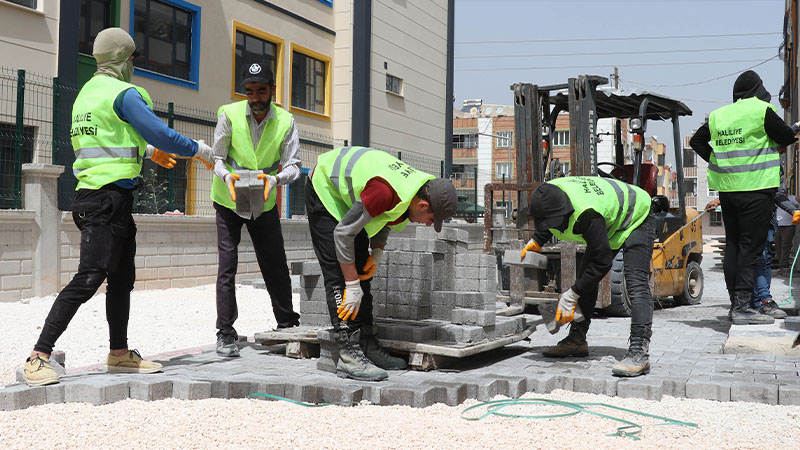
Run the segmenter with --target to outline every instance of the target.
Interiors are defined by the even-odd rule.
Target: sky
[[[454,107],[460,108],[464,99],[481,98],[485,103],[513,105],[513,96],[509,87],[516,81],[542,85],[566,83],[568,78],[587,73],[611,78],[614,67],[618,67],[621,88],[647,90],[681,100],[693,111],[693,116],[680,119],[681,136],[686,136],[701,125],[710,111],[732,102],[732,86],[738,74],[751,67],[760,75],[778,111],[782,115],[777,96],[783,83],[783,63],[778,56],[782,36],[785,0],[503,0],[455,0],[455,42]],[[672,128],[670,122],[649,121],[646,136],[654,135],[668,146],[668,155],[673,151]]]

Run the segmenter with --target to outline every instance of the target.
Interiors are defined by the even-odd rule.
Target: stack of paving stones
[[[495,312],[497,287],[495,257],[479,253],[468,253],[468,235],[466,231],[446,227],[438,234],[432,228],[418,227],[414,238],[391,237],[387,244],[383,259],[371,283],[375,319],[378,326],[378,338],[388,340],[464,347],[519,333],[525,328],[525,319],[521,317],[497,317]],[[329,326],[323,283],[317,262],[306,262],[293,267],[293,273],[300,272],[300,299],[301,325]],[[319,330],[320,356],[318,368],[333,371],[338,353],[332,330]]]

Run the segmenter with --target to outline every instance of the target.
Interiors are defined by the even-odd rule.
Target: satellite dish
[[[503,111],[503,107],[498,107],[496,110],[496,114],[500,115]]]
[[[491,107],[486,107],[485,110],[485,114],[489,115],[490,114],[492,113],[493,108]]]
[[[470,109],[470,113],[473,115],[477,114],[478,111],[477,107],[473,107]]]

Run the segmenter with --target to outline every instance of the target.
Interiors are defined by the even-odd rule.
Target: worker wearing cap
[[[756,264],[764,247],[775,205],[775,195],[780,183],[780,149],[794,142],[797,129],[789,126],[777,115],[775,107],[770,104],[771,96],[756,72],[749,70],[739,76],[733,86],[733,103],[712,111],[707,122],[698,129],[690,140],[691,148],[708,163],[708,189],[719,191],[726,241],[723,265],[725,280],[731,303],[729,316],[734,324],[768,324],[774,322],[774,318],[751,309]]]
[[[378,344],[373,323],[370,281],[381,260],[390,229],[400,231],[410,222],[432,225],[437,232],[441,231],[442,223],[456,212],[457,202],[456,189],[449,180],[429,175],[382,151],[364,147],[342,147],[320,155],[305,189],[306,208],[313,246],[321,267],[329,312],[339,348],[339,357],[336,369],[338,376],[370,381],[382,380],[388,376],[386,370],[406,368],[405,360],[390,355]]]
[[[586,338],[597,297],[599,284],[610,269],[615,256],[621,250],[623,254],[625,284],[632,308],[629,349],[623,360],[612,368],[612,374],[619,376],[637,376],[649,373],[649,344],[652,332],[653,297],[648,283],[655,235],[655,219],[650,215],[651,197],[641,188],[614,179],[582,176],[556,178],[540,186],[532,193],[530,211],[535,227],[534,238],[528,242],[522,252],[523,259],[527,251],[538,251],[553,236],[561,240],[584,243],[586,247],[578,278],[571,287],[562,286],[562,293],[559,298],[556,320],[560,325],[571,322],[569,334],[555,346],[545,350],[543,355],[550,357],[588,356],[588,347]]]
[[[220,356],[231,357],[238,356],[237,333],[233,326],[238,316],[235,289],[235,279],[238,263],[238,246],[240,242],[242,225],[246,226],[251,238],[258,263],[270,297],[278,328],[287,328],[299,325],[299,314],[292,309],[292,290],[276,200],[276,187],[292,183],[300,176],[299,142],[297,129],[292,115],[271,101],[276,86],[273,73],[266,63],[255,62],[244,67],[241,85],[248,99],[220,106],[213,144],[215,164],[211,195],[216,213],[219,264],[216,288],[217,320],[217,352]],[[263,201],[244,202],[236,200],[237,171],[242,169],[261,171],[257,178],[264,183]]]
[[[130,309],[130,295],[135,279],[136,226],[133,217],[133,192],[137,185],[144,158],[150,158],[161,164],[168,164],[169,158],[166,153],[156,150],[153,145],[176,155],[212,159],[210,146],[189,139],[169,128],[154,114],[150,97],[146,90],[130,83],[136,49],[134,41],[126,31],[119,28],[107,28],[98,33],[93,44],[93,55],[97,62],[97,71],[79,92],[72,109],[71,141],[75,154],[72,170],[77,180],[76,194],[71,207],[74,222],[81,232],[80,258],[77,273],[55,299],[33,351],[24,366],[23,379],[31,386],[47,385],[59,382],[58,376],[48,361],[56,341],[65,330],[81,305],[92,298],[106,280],[106,317],[108,322],[110,351],[106,363],[108,372],[127,373],[153,373],[161,370],[161,364],[143,359],[137,351],[128,349],[127,332]]]

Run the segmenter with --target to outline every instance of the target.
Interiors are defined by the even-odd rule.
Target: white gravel
[[[281,402],[212,399],[197,401],[166,400],[151,402],[128,400],[107,405],[69,404],[45,405],[18,411],[0,412],[0,449],[26,449],[45,445],[49,448],[191,448],[195,449],[308,448],[406,449],[429,448],[590,448],[597,449],[651,448],[761,449],[765,448],[800,449],[797,433],[800,421],[800,406],[779,406],[750,403],[665,398],[659,402],[559,391],[544,395],[527,395],[568,401],[604,403],[698,424],[698,428],[681,426],[645,426],[639,441],[605,435],[616,432],[619,423],[586,413],[564,418],[539,420],[492,417],[476,422],[463,420],[460,413],[475,401],[456,407],[437,405],[424,409],[372,406],[307,408]],[[129,336],[130,347],[140,349],[144,355],[214,344],[214,285],[197,288],[133,292]],[[23,362],[35,342],[54,297],[14,303],[0,303],[0,316],[5,319],[0,331],[0,385],[14,381],[14,370]],[[104,362],[108,350],[104,295],[98,295],[82,307],[55,347],[66,352],[68,369]],[[243,286],[237,288],[240,317],[236,324],[238,332],[248,335],[271,328],[275,323],[266,291]],[[552,414],[560,411],[553,407],[506,408],[503,413]],[[599,411],[645,425],[658,422],[653,419],[607,410]]]
[[[207,285],[195,288],[142,291],[134,290],[131,297],[131,309],[128,331],[129,348],[138,349],[143,356],[214,344],[216,340],[216,327],[215,285]],[[54,300],[55,295],[9,303],[0,303],[0,317],[4,318],[0,331],[0,386],[15,383],[15,369],[22,365],[31,352]],[[67,370],[98,364],[104,364],[108,353],[108,327],[105,317],[105,294],[98,294],[80,307],[66,331],[56,343],[55,350],[65,351]],[[255,333],[273,328],[276,324],[272,311],[270,300],[266,290],[237,285],[237,300],[239,316],[234,326],[239,334],[251,336]],[[294,294],[293,299],[296,311],[299,303],[299,294]]]

